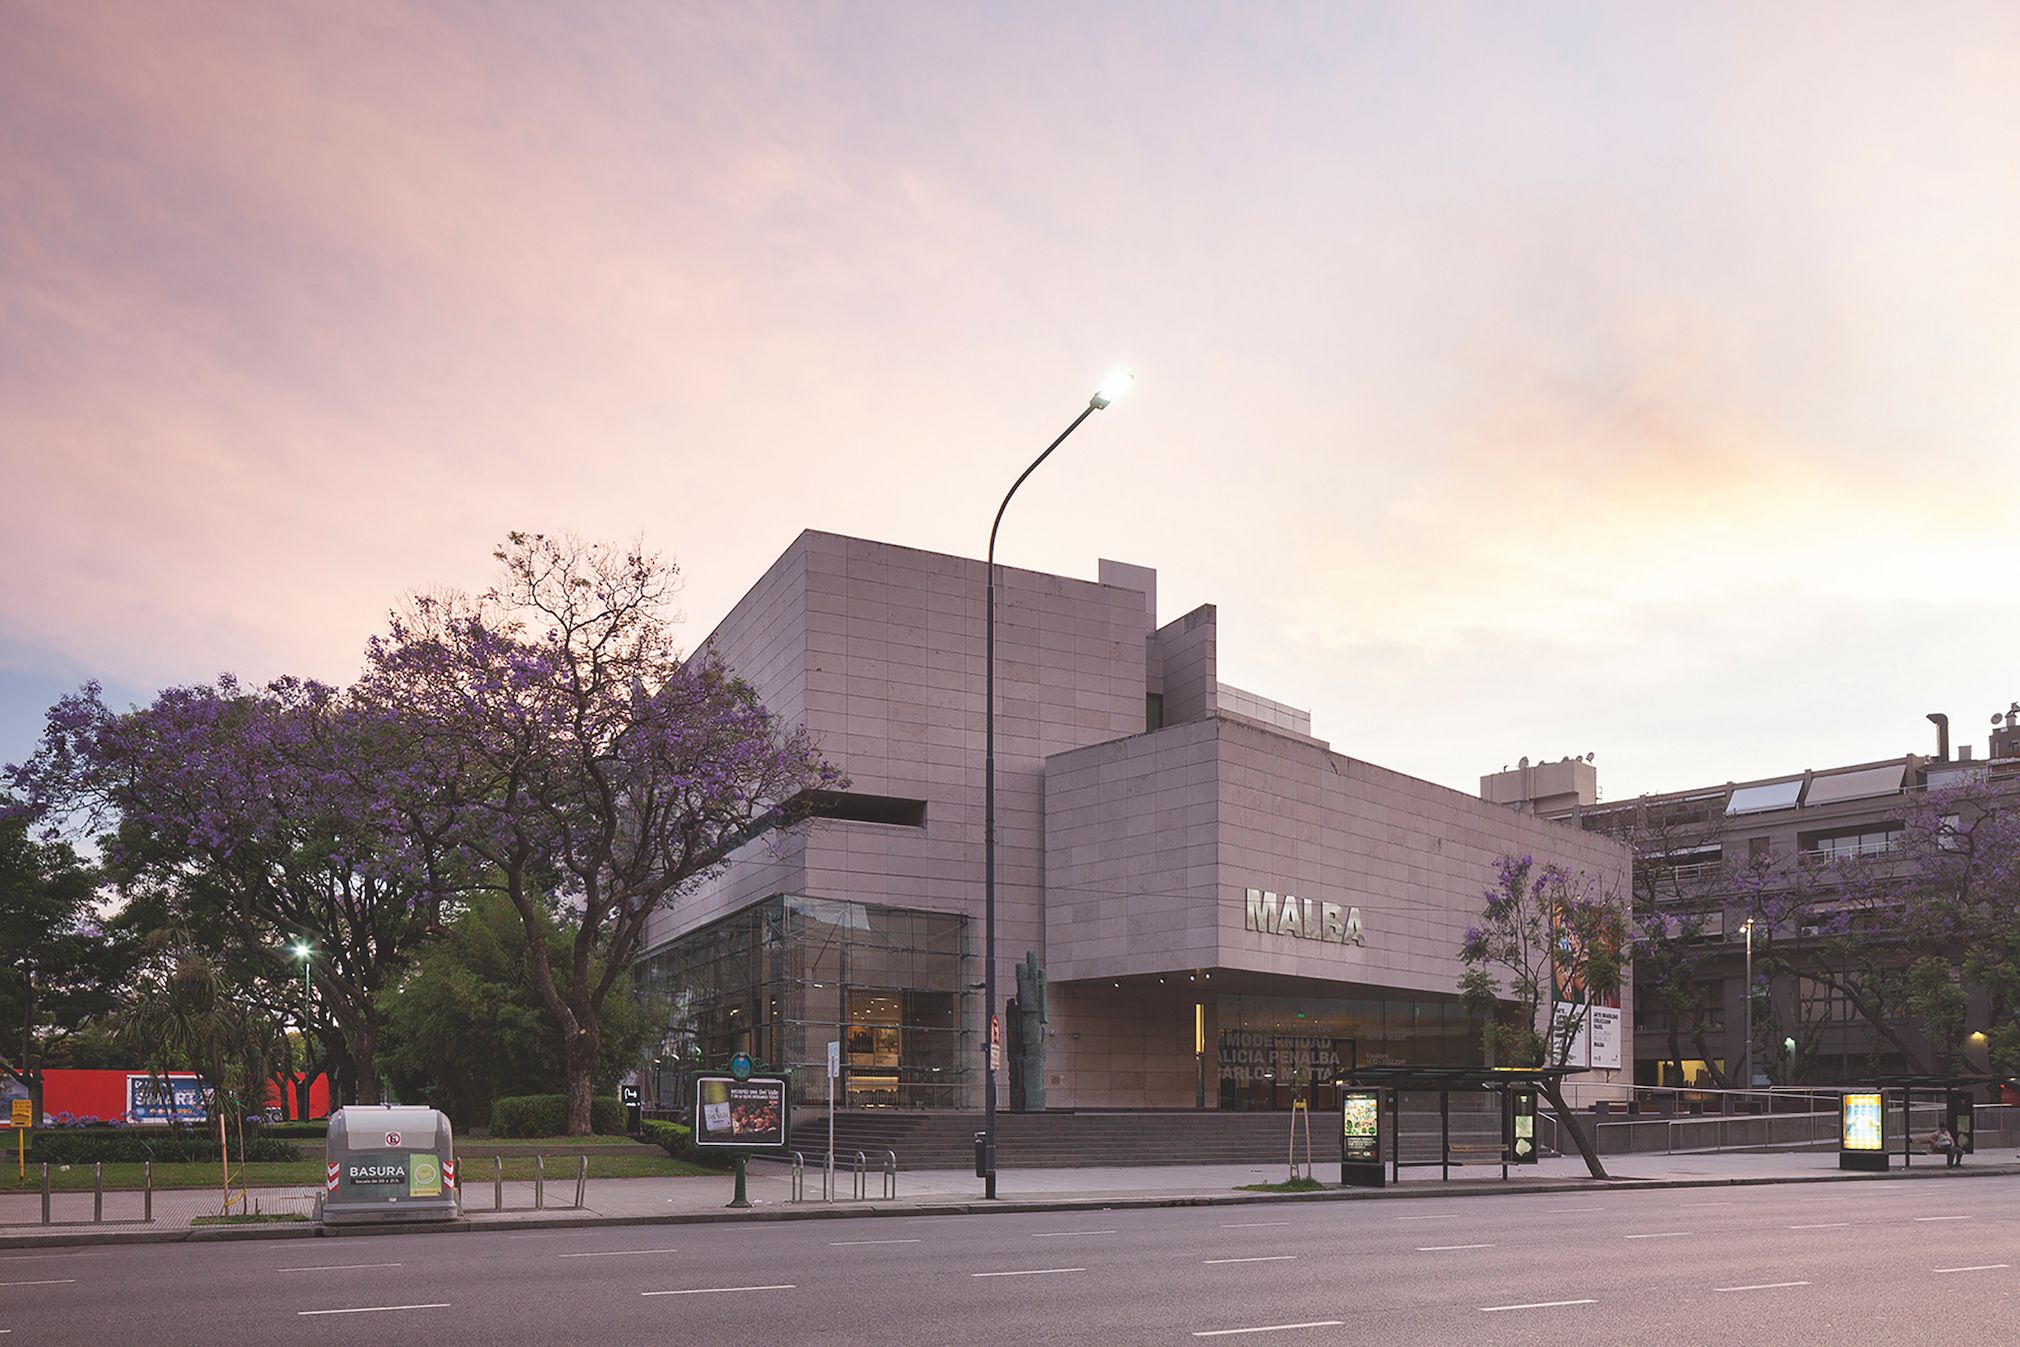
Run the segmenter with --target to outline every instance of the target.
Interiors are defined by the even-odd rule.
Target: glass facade
[[[1215,1047],[1221,1109],[1258,1110],[1288,1108],[1295,1097],[1306,1097],[1314,1109],[1338,1107],[1338,1091],[1333,1081],[1354,1067],[1406,1063],[1418,1065],[1477,1065],[1481,1059],[1480,1030],[1454,998],[1325,997],[1220,994],[1216,1003],[1218,1041]]]
[[[826,1099],[826,1044],[841,1043],[842,1072],[836,1102],[855,1107],[956,1108],[965,1106],[971,1066],[967,1035],[966,918],[956,915],[782,894],[691,933],[639,961],[641,987],[670,1006],[668,1026],[655,1068],[656,1096],[667,1104],[682,1098],[686,1069],[719,1067],[740,1050],[768,1069],[791,1070],[795,1102],[814,1103]]]

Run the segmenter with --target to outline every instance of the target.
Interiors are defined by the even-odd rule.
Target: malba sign
[[[1366,946],[1359,907],[1312,900],[1251,888],[1244,891],[1244,930],[1344,945]]]

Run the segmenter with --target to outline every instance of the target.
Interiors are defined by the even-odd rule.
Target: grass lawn
[[[1239,1185],[1237,1190],[1276,1193],[1295,1193],[1319,1191],[1325,1189],[1327,1185],[1315,1179],[1300,1177],[1281,1182]]]
[[[646,1144],[624,1135],[599,1135],[583,1137],[558,1136],[535,1138],[501,1138],[486,1136],[460,1135],[456,1138],[459,1153],[488,1153],[495,1148],[516,1147],[537,1147],[573,1151],[601,1148],[639,1147]]]
[[[590,1157],[589,1178],[594,1179],[692,1176],[721,1173],[669,1157],[657,1150],[634,1146],[635,1153]],[[320,1156],[295,1162],[257,1163],[245,1166],[233,1176],[247,1187],[319,1187],[324,1179],[324,1164]],[[153,1168],[153,1187],[158,1190],[220,1187],[220,1166],[214,1162],[160,1163]],[[89,1163],[62,1167],[51,1165],[50,1181],[53,1191],[92,1191],[94,1173]],[[138,1190],[142,1185],[141,1163],[106,1163],[103,1176],[106,1191]],[[17,1177],[13,1163],[0,1167],[0,1192],[40,1191],[40,1166],[31,1162],[26,1177]],[[490,1159],[463,1159],[462,1179],[468,1188],[493,1181],[495,1171]],[[503,1176],[508,1180],[529,1181],[534,1177],[534,1159],[530,1157],[506,1157]],[[577,1171],[573,1157],[556,1156],[546,1165],[547,1180],[572,1179]]]

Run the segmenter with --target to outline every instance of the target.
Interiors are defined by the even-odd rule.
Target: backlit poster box
[[[783,1148],[787,1141],[786,1080],[778,1077],[754,1077],[739,1081],[731,1075],[697,1075],[693,1138],[694,1145],[751,1149]]]
[[[1343,1185],[1381,1187],[1385,1182],[1381,1156],[1381,1091],[1349,1088],[1342,1092],[1341,1181]]]
[[[1849,1093],[1844,1096],[1842,1118],[1842,1148],[1851,1151],[1882,1151],[1884,1147],[1883,1098],[1880,1093]]]
[[[1890,1164],[1886,1153],[1885,1096],[1879,1091],[1846,1092],[1842,1097],[1840,1169],[1884,1171]]]
[[[1347,1091],[1343,1097],[1342,1160],[1355,1163],[1380,1163],[1380,1096],[1376,1091]]]

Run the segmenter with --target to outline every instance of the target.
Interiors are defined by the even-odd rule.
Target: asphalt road
[[[0,1253],[0,1347],[141,1341],[157,1347],[225,1341],[331,1344],[793,1344],[1320,1344],[1849,1343],[1883,1334],[1888,1340],[2003,1345],[2020,1336],[2020,1179],[1986,1178],[997,1216],[924,1217],[112,1247]]]

